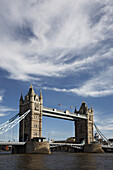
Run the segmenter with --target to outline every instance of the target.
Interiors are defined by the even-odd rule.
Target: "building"
[[[89,144],[94,141],[94,129],[93,127],[94,123],[94,118],[93,109],[91,106],[91,110],[90,108],[89,110],[85,102],[83,101],[81,106],[78,112],[77,113],[81,115],[86,115],[87,119],[80,119],[76,121],[75,122],[75,133],[76,143],[80,143],[85,140],[85,142]]]
[[[37,137],[40,138],[42,137],[42,117],[43,101],[42,93],[40,90],[40,95],[39,97],[37,93],[36,95],[33,89],[32,84],[30,88],[29,87],[29,91],[28,93],[25,97],[25,99],[23,99],[22,93],[20,99],[19,114],[20,116],[24,113],[30,109],[30,113],[20,122],[19,133],[19,141],[30,141],[32,139]]]

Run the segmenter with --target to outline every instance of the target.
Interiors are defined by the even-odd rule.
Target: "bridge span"
[[[68,110],[64,111],[59,110],[45,107],[43,107],[43,116],[51,117],[56,118],[68,120],[74,121],[80,119],[87,119],[87,116],[83,114],[75,113],[70,113]]]

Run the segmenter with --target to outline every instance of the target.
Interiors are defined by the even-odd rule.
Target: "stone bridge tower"
[[[20,122],[19,133],[19,141],[29,141],[34,138],[37,137],[41,138],[42,136],[42,115],[43,105],[43,101],[42,92],[40,92],[40,96],[39,97],[37,93],[36,95],[33,89],[32,84],[31,87],[29,89],[28,93],[25,97],[25,99],[24,100],[22,95],[21,93],[20,101],[19,112],[19,116],[20,116],[28,110],[30,109],[30,113]]]
[[[93,109],[91,106],[91,109],[88,109],[88,108],[84,101],[83,102],[78,112],[78,114],[84,115],[85,114],[87,118],[86,120],[84,119],[80,119],[76,121],[75,122],[75,135],[76,143],[81,143],[81,141],[85,140],[86,143],[89,144],[94,141],[94,127],[93,129],[94,121]],[[75,111],[76,113],[76,110]]]

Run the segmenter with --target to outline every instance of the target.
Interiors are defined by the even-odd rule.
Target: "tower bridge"
[[[64,111],[59,110],[45,107],[43,105],[43,99],[42,92],[40,92],[40,95],[36,94],[35,93],[32,86],[31,86],[27,94],[23,100],[23,97],[21,93],[20,101],[19,114],[20,118],[27,110],[30,110],[30,113],[20,122],[19,137],[19,141],[29,141],[37,137],[41,138],[42,136],[42,116],[52,117],[55,118],[68,120],[76,122],[75,123],[75,137],[76,143],[81,143],[82,140],[86,140],[84,141],[89,144],[89,143],[93,142],[94,137],[93,130],[93,126],[94,122],[93,117],[93,110],[92,106],[89,110],[85,102],[83,102],[78,112],[75,109],[75,113],[70,113],[68,110]]]

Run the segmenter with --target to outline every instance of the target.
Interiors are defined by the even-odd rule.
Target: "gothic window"
[[[90,136],[90,142],[92,142],[92,138]]]
[[[92,117],[93,116],[89,115],[89,120],[92,121]]]
[[[90,129],[89,134],[92,134],[92,131]]]
[[[37,124],[34,124],[34,128],[37,128],[38,127]]]
[[[29,101],[29,96],[27,94],[27,101]]]
[[[35,110],[39,110],[39,103],[35,103]]]
[[[36,138],[37,136],[37,132],[34,132],[33,134]]]

